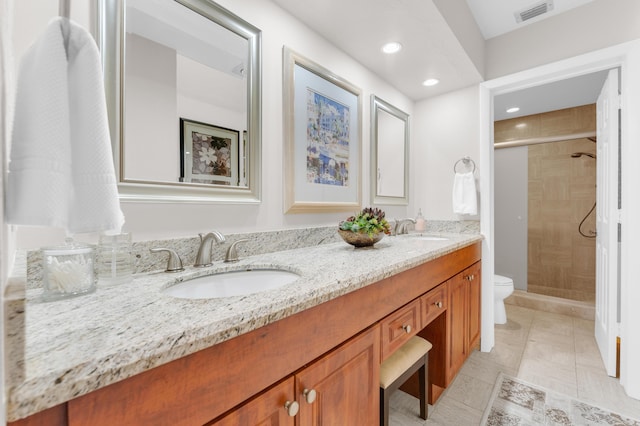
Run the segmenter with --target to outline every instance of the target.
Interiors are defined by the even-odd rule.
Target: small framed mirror
[[[99,43],[103,58],[107,100],[114,157],[121,199],[140,201],[180,202],[260,203],[261,121],[261,31],[216,3],[206,0],[101,0],[99,11],[100,32]]]
[[[409,115],[401,110],[372,94],[371,101],[371,163],[372,203],[376,204],[399,205],[408,205],[409,157]]]

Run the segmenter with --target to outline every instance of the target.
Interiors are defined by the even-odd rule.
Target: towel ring
[[[456,169],[459,163],[461,162],[463,163],[465,167],[469,167],[470,162],[473,168],[471,172],[474,173],[476,169],[476,167],[475,163],[471,158],[467,156],[460,159],[455,163],[453,168],[454,174],[458,172],[457,171]]]

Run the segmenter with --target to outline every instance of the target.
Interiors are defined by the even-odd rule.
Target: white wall
[[[495,273],[512,278],[516,289],[527,291],[527,285],[528,196],[528,146],[518,147],[494,150],[494,211],[495,225],[494,230],[495,252]]]
[[[454,175],[453,166],[462,157],[469,156],[476,164],[476,179],[480,176],[479,159],[479,117],[478,113],[479,95],[477,86],[472,86],[467,88],[439,96],[417,103],[414,109],[411,160],[412,178],[411,203],[415,210],[421,207],[426,220],[442,220],[477,219],[477,217],[454,215],[452,207],[452,188]]]
[[[485,66],[485,40],[466,1],[464,0],[432,0],[442,15],[469,57],[472,61],[481,76],[484,76]]]
[[[12,46],[10,42],[13,21],[12,16],[13,0],[0,0],[0,162],[3,166],[3,172],[0,176],[0,185],[4,189],[8,139],[11,131],[10,118],[13,113],[13,92],[14,88],[13,79],[13,61]],[[0,201],[0,219],[2,223],[0,230],[0,330],[4,330],[4,318],[5,292],[8,282],[9,270],[13,262],[13,256],[15,252],[14,246],[15,240],[14,235],[4,221],[4,196]],[[4,382],[5,374],[5,341],[3,332],[0,338],[0,383],[0,425],[5,425],[6,397]]]
[[[640,0],[596,0],[582,6],[546,19],[507,34],[492,38],[486,41],[485,76],[487,80],[556,61],[635,39],[640,37]]]
[[[283,165],[282,68],[282,46],[286,45],[356,85],[362,89],[362,173],[363,205],[370,205],[369,176],[369,148],[370,96],[372,92],[413,116],[413,102],[278,7],[269,1],[259,0],[246,0],[241,2],[230,0],[219,0],[220,4],[262,30],[263,63],[262,68],[263,103],[262,114],[263,147],[262,170],[262,201],[261,205],[163,204],[125,202],[122,206],[126,219],[124,229],[133,233],[135,241],[190,236],[213,229],[229,233],[337,224],[346,215],[342,213],[283,215],[283,169],[289,165]],[[57,3],[46,0],[31,0],[27,2],[18,2],[22,10],[16,12],[16,30],[14,37],[20,46],[16,53],[22,53],[26,44],[24,38],[33,40],[51,18],[57,14]],[[18,234],[18,245],[22,248],[34,248],[61,241],[64,235],[61,231],[21,228]],[[390,217],[415,216],[415,210],[400,206],[382,206]],[[78,8],[73,1],[72,14],[87,27],[91,19],[86,5]]]
[[[127,34],[126,65],[125,79],[126,83],[125,109],[127,116],[136,118],[124,123],[125,142],[124,157],[124,175],[125,179],[177,182],[180,175],[179,148],[179,133],[177,105],[177,60],[175,50],[135,34]]]

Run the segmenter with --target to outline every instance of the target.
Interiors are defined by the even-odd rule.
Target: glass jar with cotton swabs
[[[75,242],[68,237],[63,245],[42,248],[43,270],[43,299],[49,301],[72,297],[92,292],[96,287],[96,283],[94,270],[95,254],[92,246]]]

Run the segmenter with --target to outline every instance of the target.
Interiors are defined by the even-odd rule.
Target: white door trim
[[[640,113],[640,39],[636,40],[484,82],[480,84],[479,108],[480,122],[479,136],[480,150],[480,169],[486,171],[480,176],[481,200],[481,231],[485,238],[483,245],[483,282],[492,284],[494,259],[494,230],[493,119],[493,98],[497,95],[617,67],[621,67],[622,106],[622,188],[623,210],[622,214],[623,230],[621,276],[622,283],[621,290],[622,301],[621,310],[621,383],[630,396],[640,399],[640,342],[640,333],[629,328],[640,323],[640,286],[626,285],[633,282],[634,263],[640,254],[640,248],[635,240],[640,237],[640,194],[634,193],[633,182],[640,182],[640,168],[633,164],[640,160],[640,120],[636,120]],[[493,285],[487,285],[483,288],[482,351],[488,351],[494,346],[493,301]]]

